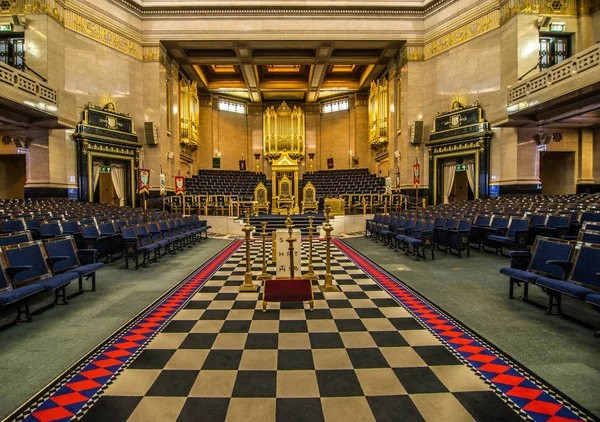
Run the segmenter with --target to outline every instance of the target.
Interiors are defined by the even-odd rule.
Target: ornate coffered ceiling
[[[404,42],[399,41],[197,41],[162,41],[164,46],[171,57],[177,61],[190,77],[196,80],[200,91],[229,94],[256,102],[291,99],[312,102],[335,95],[367,89],[371,81],[382,73],[398,53]]]

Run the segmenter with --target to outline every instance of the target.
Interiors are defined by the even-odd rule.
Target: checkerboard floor
[[[321,293],[314,281],[315,311],[309,311],[307,303],[270,303],[266,314],[261,311],[261,293],[238,293],[245,270],[245,247],[241,246],[147,347],[111,384],[81,419],[85,421],[271,421],[418,421],[522,420],[520,416],[472,370],[464,364],[389,295],[333,245],[331,272],[342,291],[338,293]],[[325,242],[316,241],[314,247],[314,269],[322,277],[325,271]],[[253,242],[251,249],[253,274],[260,273],[262,258],[260,242]],[[307,267],[307,257],[303,255],[302,266]],[[275,266],[270,264],[269,271],[274,274]]]

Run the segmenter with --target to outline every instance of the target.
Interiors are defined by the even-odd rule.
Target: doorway
[[[98,203],[122,206],[130,204],[130,197],[128,193],[132,182],[128,176],[130,173],[129,163],[121,160],[95,160],[93,163],[93,178],[92,182],[93,194],[93,202]]]
[[[473,194],[468,182],[467,171],[456,171],[455,175],[454,182],[451,193],[449,196],[449,202],[463,202],[473,198]]]
[[[540,154],[540,179],[542,186],[542,194],[548,195],[576,194],[575,177],[575,152],[571,151],[542,151]]]
[[[13,154],[11,155],[0,155],[0,198],[7,198],[24,199],[24,190],[26,179],[26,154]]]
[[[98,189],[99,195],[98,202],[102,204],[119,205],[119,198],[115,190],[114,184],[112,178],[111,173],[101,173],[99,179],[99,184]]]

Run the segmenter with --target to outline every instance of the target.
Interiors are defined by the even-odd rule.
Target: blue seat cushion
[[[536,284],[540,286],[540,287],[544,287],[562,294],[565,294],[582,300],[588,295],[596,293],[594,290],[581,286],[577,284],[565,281],[556,280],[543,277],[537,278]]]
[[[404,240],[405,242],[414,246],[419,246],[422,244],[422,240],[420,239],[413,238],[409,237],[406,237]]]
[[[137,251],[141,253],[143,253],[150,252],[154,250],[159,246],[156,244],[151,244],[143,246],[137,248]]]
[[[52,291],[65,286],[69,284],[73,279],[78,279],[79,275],[75,272],[69,271],[68,272],[56,275],[52,277],[34,283],[42,286],[44,291]]]
[[[70,270],[76,273],[80,276],[85,276],[95,272],[100,269],[104,267],[104,263],[93,263],[91,264],[83,265]]]
[[[514,268],[504,267],[506,268],[501,268],[499,272],[504,275],[510,277],[515,278],[522,281],[530,283],[535,283],[540,276],[536,274],[526,271]]]
[[[7,291],[0,294],[0,306],[4,306],[12,304],[39,292],[43,291],[44,289],[41,285],[37,284],[31,284],[16,289]]]
[[[495,235],[490,235],[488,238],[489,240],[496,241],[496,242],[508,245],[512,245],[514,243],[514,239],[508,237]]]
[[[586,296],[585,299],[586,302],[592,304],[593,306],[597,306],[600,307],[600,293],[596,293],[598,294],[591,294]]]

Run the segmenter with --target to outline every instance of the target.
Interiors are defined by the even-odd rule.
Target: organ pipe
[[[291,108],[283,101],[280,106],[276,109],[272,106],[266,108],[263,117],[263,121],[264,135],[263,139],[265,155],[271,161],[278,159],[285,152],[291,158],[295,160],[301,159],[304,155],[305,139],[305,122],[304,113],[301,107],[295,106]]]

